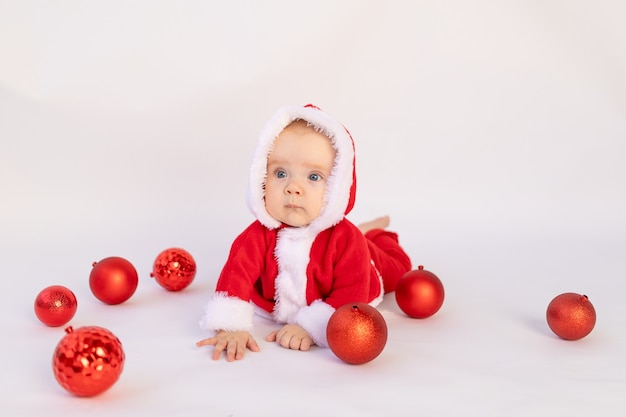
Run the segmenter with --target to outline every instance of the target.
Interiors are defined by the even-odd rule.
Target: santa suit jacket
[[[218,280],[215,292],[207,304],[200,326],[208,330],[251,331],[254,310],[280,323],[295,323],[304,328],[318,346],[327,346],[326,327],[331,314],[343,304],[351,302],[366,302],[376,306],[383,298],[383,284],[371,257],[365,237],[345,216],[353,207],[356,190],[354,146],[351,136],[345,128],[316,107],[308,105],[303,107],[293,106],[280,109],[263,130],[251,165],[247,201],[250,209],[257,219],[235,239],[228,258]],[[330,139],[336,155],[320,214],[309,226],[296,228],[283,225],[268,214],[264,202],[264,187],[268,155],[275,139],[286,126],[298,119],[305,120]]]

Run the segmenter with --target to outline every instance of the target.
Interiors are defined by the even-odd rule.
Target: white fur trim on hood
[[[267,160],[275,140],[285,127],[296,120],[303,120],[307,122],[329,138],[336,152],[335,162],[328,180],[327,191],[324,197],[324,204],[320,214],[308,227],[314,235],[336,224],[343,219],[353,206],[356,186],[356,179],[354,173],[354,146],[351,136],[344,126],[313,105],[305,106],[289,106],[281,108],[268,122],[261,132],[257,147],[253,157],[250,169],[247,196],[247,201],[249,208],[256,218],[266,227],[270,229],[275,229],[281,226],[280,222],[272,217],[266,210],[264,200],[265,195],[264,186],[267,174]]]

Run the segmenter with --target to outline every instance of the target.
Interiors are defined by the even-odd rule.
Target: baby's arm
[[[266,341],[273,342],[275,341],[285,348],[296,350],[307,351],[315,343],[309,334],[309,333],[297,324],[287,324],[280,329],[272,332],[266,337]]]
[[[214,360],[218,360],[222,352],[225,350],[227,361],[242,360],[247,348],[254,352],[261,351],[257,343],[250,333],[246,331],[218,331],[216,335],[213,337],[201,340],[195,344],[198,346],[214,345],[214,350],[212,358]]]

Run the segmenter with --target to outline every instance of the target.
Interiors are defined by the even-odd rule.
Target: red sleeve
[[[234,241],[231,247],[229,255],[216,284],[216,292],[221,292],[225,293],[229,296],[233,296],[245,301],[250,301],[254,288],[255,283],[260,277],[264,268],[267,251],[271,249],[268,244],[268,240],[266,235],[269,231],[256,220],[238,236]]]

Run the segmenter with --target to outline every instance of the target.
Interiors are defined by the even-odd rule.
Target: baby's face
[[[335,151],[331,144],[330,139],[321,133],[315,131],[313,127],[306,126],[306,122],[295,122],[283,130],[275,140],[273,148],[268,157],[267,174],[265,186],[265,205],[269,214],[277,220],[292,227],[300,227],[309,225],[320,213],[323,207],[323,199],[327,184],[335,159]]]

